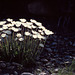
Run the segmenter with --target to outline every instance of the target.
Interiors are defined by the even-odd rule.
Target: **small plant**
[[[36,58],[40,56],[40,55],[43,50],[47,37],[51,34],[53,34],[53,32],[48,30],[43,26],[42,27],[42,23],[35,21],[37,20],[30,19],[30,22],[27,22],[26,19],[18,19],[21,21],[13,21],[13,19],[9,19],[8,17],[7,21],[0,21],[0,59],[2,60],[9,61],[9,62],[13,61],[23,64],[23,65],[35,63]]]
[[[69,66],[66,65],[65,68],[61,69],[60,68],[57,74],[58,75],[75,75],[75,71],[74,73],[75,69],[75,60],[73,60],[71,65]]]

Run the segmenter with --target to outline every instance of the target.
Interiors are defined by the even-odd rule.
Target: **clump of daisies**
[[[15,21],[12,19],[8,18],[8,19],[5,20],[7,21],[0,21],[0,55],[1,53],[0,58],[2,60],[16,61],[22,64],[26,64],[30,62],[34,62],[35,61],[37,57],[39,57],[41,53],[43,50],[46,40],[48,37],[50,35],[55,34],[53,32],[45,28],[42,24],[42,23],[35,21],[37,20],[30,19],[30,22],[29,22],[25,19],[19,19],[19,21]]]

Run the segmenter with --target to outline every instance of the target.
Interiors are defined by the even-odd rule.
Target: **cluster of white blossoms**
[[[5,38],[7,34],[8,36],[14,34],[16,40],[17,37],[19,41],[23,41],[25,36],[34,38],[34,40],[37,39],[42,40],[46,40],[46,37],[52,34],[55,34],[53,32],[45,28],[42,24],[42,23],[35,21],[37,20],[30,19],[30,23],[29,21],[28,23],[26,19],[19,19],[19,21],[15,21],[12,19],[8,18],[8,19],[5,20],[7,21],[0,21],[0,32],[1,38],[0,39],[3,38]],[[39,46],[44,47],[41,43]]]

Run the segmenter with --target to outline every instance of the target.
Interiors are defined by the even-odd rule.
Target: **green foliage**
[[[74,73],[75,69],[75,60],[73,60],[71,65],[69,66],[66,65],[65,68],[61,69],[60,68],[57,74],[58,75],[75,75],[75,71]]]

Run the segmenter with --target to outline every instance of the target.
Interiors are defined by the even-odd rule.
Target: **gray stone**
[[[13,62],[12,61],[12,65],[16,66],[20,66],[23,67],[23,65]]]
[[[49,62],[44,65],[49,66],[52,64]]]
[[[47,75],[47,73],[43,72],[42,72],[38,75]]]
[[[53,42],[52,45],[57,45],[57,42]]]
[[[49,45],[46,45],[46,47],[49,47]]]
[[[15,67],[16,66],[10,66],[6,68],[9,69],[13,70]]]
[[[14,71],[14,75],[18,75],[18,72],[16,71]]]
[[[71,62],[70,61],[66,61],[66,62],[63,63],[65,64],[70,64]]]
[[[57,68],[53,71],[56,73],[57,73],[59,69]]]
[[[73,46],[75,46],[75,43],[73,43]]]
[[[45,49],[49,52],[52,52],[52,49],[51,48],[47,48]]]
[[[56,39],[58,37],[55,35],[52,36]]]
[[[75,60],[75,57],[72,58]]]
[[[69,44],[72,45],[72,43],[73,42],[69,41]]]
[[[37,69],[37,72],[41,72],[41,69]]]
[[[68,38],[64,38],[64,40],[68,40]]]
[[[5,68],[6,66],[6,64],[4,63],[2,63],[0,64],[2,68]]]
[[[52,73],[51,75],[58,75],[56,73]]]
[[[47,63],[49,61],[46,59],[42,59],[40,60],[44,63]]]
[[[37,65],[41,65],[43,63],[39,62],[36,62]]]
[[[7,67],[11,65],[9,62],[7,63],[6,64]]]
[[[24,72],[20,75],[35,75],[33,74],[28,72]]]
[[[7,74],[2,74],[5,75],[9,75],[9,73],[5,73]]]

